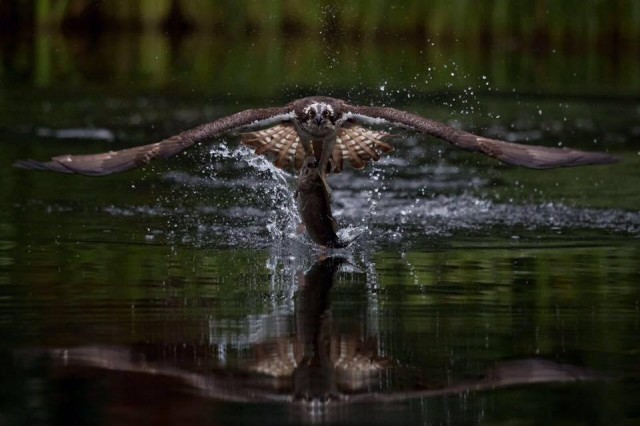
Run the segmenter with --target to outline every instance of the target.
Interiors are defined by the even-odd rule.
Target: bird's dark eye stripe
[[[329,110],[324,110],[322,115],[326,118],[327,116],[328,118],[330,114]]]
[[[316,111],[312,109],[311,108],[308,112],[308,115],[311,117],[315,117],[316,113]]]

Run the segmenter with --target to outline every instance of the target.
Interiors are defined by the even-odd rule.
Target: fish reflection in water
[[[234,368],[210,366],[214,345],[164,345],[144,344],[127,347],[109,346],[91,346],[46,350],[47,358],[51,361],[57,378],[72,375],[79,369],[90,370],[106,375],[117,372],[120,377],[125,373],[127,382],[139,381],[141,376],[175,383],[171,389],[180,388],[208,399],[238,402],[280,402],[299,408],[303,415],[330,415],[332,407],[344,407],[353,403],[391,402],[423,397],[456,394],[525,384],[571,382],[585,380],[602,380],[604,376],[579,367],[537,359],[528,359],[500,362],[481,377],[452,383],[437,383],[413,386],[409,389],[383,389],[381,384],[386,374],[402,367],[389,356],[379,356],[375,339],[363,337],[362,331],[350,334],[338,331],[332,322],[330,292],[339,269],[348,263],[347,259],[333,256],[319,260],[300,278],[296,295],[294,316],[295,330],[291,335],[254,344],[251,349],[253,357]],[[167,353],[173,353],[172,357],[162,357]],[[175,356],[182,351],[185,357]]]

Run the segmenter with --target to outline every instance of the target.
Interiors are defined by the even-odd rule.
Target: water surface
[[[300,52],[300,66],[263,54],[265,67],[240,67],[257,47],[240,42],[212,58],[199,52],[194,63],[161,47],[168,41],[159,36],[144,40],[166,54],[155,60],[122,41],[117,46],[102,41],[78,55],[52,56],[50,42],[73,52],[77,42],[56,38],[36,40],[39,56],[34,69],[25,68],[21,48],[3,46],[0,107],[0,343],[2,392],[0,418],[5,423],[240,423],[249,421],[362,423],[615,424],[640,421],[637,405],[640,340],[640,103],[636,74],[623,72],[601,57],[590,73],[582,73],[591,56],[533,57],[525,51],[474,63],[464,50],[432,50],[409,46],[403,55],[393,50],[365,50],[352,67],[325,69],[318,82],[306,84],[309,69],[332,56],[322,51],[316,59]],[[491,160],[453,150],[439,141],[400,131],[393,155],[362,172],[348,171],[331,179],[335,197],[334,212],[342,226],[365,231],[349,249],[323,254],[298,232],[293,200],[295,178],[239,147],[233,134],[214,141],[170,162],[154,164],[142,170],[100,179],[32,172],[11,168],[14,160],[121,148],[154,141],[200,123],[246,108],[284,103],[294,97],[317,93],[345,96],[354,102],[391,104],[490,136],[521,142],[610,151],[621,159],[619,164],[542,172],[502,166]],[[140,62],[109,62],[114,46]],[[523,65],[532,61],[551,71],[545,80]],[[620,63],[638,67],[638,58],[623,56]],[[409,62],[398,70],[386,65],[403,58]],[[217,64],[229,74],[208,74]],[[566,69],[575,62],[576,78]]]

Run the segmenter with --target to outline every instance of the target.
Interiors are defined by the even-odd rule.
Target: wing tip
[[[477,138],[481,139],[480,152],[490,157],[495,158],[506,164],[524,167],[534,169],[548,169],[611,164],[619,162],[620,159],[606,152],[590,151],[585,151],[568,148],[562,148],[532,145],[525,145],[483,138]]]
[[[559,164],[560,167],[589,166],[605,165],[617,163],[621,160],[620,159],[605,152],[591,152],[583,151],[581,156],[577,157],[574,162],[573,160],[563,164]]]
[[[31,159],[25,160],[19,160],[13,163],[13,167],[25,170],[51,171],[63,173],[74,173],[74,172],[60,163],[55,161],[46,162],[42,162]]]
[[[55,156],[52,161],[46,162],[42,162],[31,159],[23,160],[19,160],[13,163],[14,167],[25,170],[31,170],[53,172],[68,174],[76,174],[86,176],[103,176],[115,173],[117,171],[121,171],[128,170],[128,168],[114,171],[100,168],[96,169],[85,169],[77,167],[72,167],[70,162],[68,165],[61,161],[57,161]]]
[[[621,160],[620,158],[612,155],[611,154],[602,152],[603,153],[597,153],[599,154],[599,158],[592,164],[597,165],[601,165],[612,164],[620,162]]]

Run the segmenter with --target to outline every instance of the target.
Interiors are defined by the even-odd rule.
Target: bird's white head
[[[296,111],[299,127],[308,134],[312,138],[323,138],[335,132],[340,127],[342,114],[339,105],[323,101],[311,101],[302,106]]]

